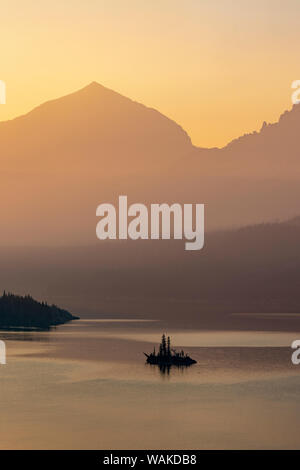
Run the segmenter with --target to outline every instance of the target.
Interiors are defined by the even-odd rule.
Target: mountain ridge
[[[176,123],[153,108],[149,108],[97,83],[93,82],[80,90],[47,102],[18,118],[0,123],[0,155],[2,178],[0,195],[6,206],[2,212],[2,229],[0,243],[51,244],[59,244],[67,239],[73,244],[95,242],[95,209],[102,202],[115,202],[120,194],[127,194],[130,202],[156,203],[191,202],[206,203],[206,226],[208,230],[258,223],[265,221],[292,217],[298,212],[300,193],[300,165],[298,139],[300,123],[300,106],[282,114],[277,124],[263,125],[261,132],[244,136],[221,149],[207,149],[194,146],[188,134]]]
[[[9,120],[0,121],[0,129],[3,124],[10,124],[16,122],[22,121],[27,118],[35,116],[41,117],[39,113],[46,111],[55,106],[64,104],[75,99],[90,97],[92,98],[103,99],[112,98],[120,101],[124,103],[129,103],[148,112],[153,113],[166,121],[175,125],[187,138],[191,143],[191,139],[187,132],[183,129],[181,125],[156,109],[145,105],[137,101],[123,95],[111,89],[104,86],[97,82],[94,81],[86,86],[75,91],[54,99],[48,100],[35,107],[28,112]]]
[[[33,108],[29,111],[23,114],[7,120],[0,121],[0,125],[11,123],[17,120],[20,120],[38,111],[48,107],[50,105],[54,105],[61,102],[63,100],[67,100],[81,95],[87,92],[98,92],[100,89],[102,92],[109,93],[119,99],[126,100],[136,105],[141,106],[145,109],[157,113],[162,117],[176,124],[186,135],[192,144],[191,138],[188,133],[180,124],[159,111],[155,108],[145,105],[138,101],[132,99],[114,90],[103,85],[96,81],[92,81],[88,85],[60,97],[48,100]],[[222,147],[212,146],[214,147],[204,147],[193,144],[192,145],[195,149],[207,151],[223,150],[244,139],[253,136],[257,136],[267,129],[278,125],[296,110],[300,112],[300,106],[294,104],[291,109],[283,111],[279,116],[278,120],[274,122],[268,123],[264,121],[259,131],[250,131],[234,138]]]

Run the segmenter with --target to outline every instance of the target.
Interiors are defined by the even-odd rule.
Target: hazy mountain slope
[[[279,118],[278,122],[270,124],[264,122],[259,132],[255,132],[244,135],[234,140],[222,149],[213,148],[208,150],[204,149],[199,149],[195,156],[195,160],[206,174],[215,174],[217,167],[221,176],[242,177],[253,177],[263,179],[298,179],[300,175],[300,155],[299,146],[300,124],[300,106],[294,105],[290,111],[285,111]],[[206,160],[206,165],[202,165],[203,160]]]
[[[42,105],[26,115],[8,122],[0,123],[0,151],[1,175],[0,196],[4,203],[1,214],[3,223],[0,243],[35,244],[73,244],[95,241],[96,208],[101,202],[115,200],[119,194],[129,194],[133,197],[151,200],[156,194],[167,193],[164,186],[174,165],[193,149],[189,137],[178,125],[158,112],[122,96],[97,84],[93,83],[80,91]]]
[[[204,202],[206,206],[206,223],[208,228],[229,227],[293,216],[298,213],[300,193],[298,140],[300,121],[300,107],[296,106],[282,116],[277,124],[264,126],[261,132],[242,137],[233,142],[223,149],[198,149],[193,146],[187,134],[176,123],[157,112],[107,89],[96,83],[92,83],[88,87],[65,97],[43,104],[26,115],[0,124],[1,199],[3,203],[1,214],[2,220],[0,244],[78,244],[95,242],[96,208],[100,202],[116,202],[119,194],[127,194],[130,202]]]
[[[246,318],[232,317],[232,313],[298,313],[300,304],[299,274],[300,270],[300,226],[296,220],[282,223],[257,225],[235,230],[207,234],[204,250],[192,253],[184,251],[183,243],[178,241],[110,241],[89,247],[49,248],[0,248],[0,285],[21,294],[30,291],[35,297],[57,303],[81,316],[92,313],[99,314],[136,315],[148,318],[163,318],[175,324],[227,327],[246,327],[274,329],[300,329],[300,322],[294,317],[285,317],[284,323],[281,317]]]
[[[187,179],[190,173],[193,179],[190,183],[190,188],[194,188],[198,185],[200,197],[207,202],[207,219],[211,227],[228,227],[292,217],[298,213],[300,200],[300,155],[299,146],[300,124],[300,106],[295,105],[292,110],[284,112],[278,122],[273,124],[264,124],[260,132],[256,132],[241,137],[233,141],[224,148],[207,150],[199,149],[192,157],[193,164],[183,176]]]
[[[168,166],[191,147],[190,139],[180,126],[157,111],[129,99],[96,83],[93,83],[83,89],[59,99],[48,102],[36,108],[28,114],[10,121],[0,123],[0,141],[1,163],[3,169],[19,169],[19,164],[26,170],[39,170],[82,171],[100,170],[116,172],[117,166],[122,174],[133,174],[136,169],[153,171],[155,167]]]

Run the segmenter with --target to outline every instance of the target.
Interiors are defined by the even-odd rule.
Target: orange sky
[[[299,0],[221,0],[165,0],[159,1],[137,0],[91,0],[84,2],[77,0],[39,0],[11,0],[1,7],[1,28],[0,32],[1,56],[0,79],[5,81],[7,86],[7,105],[0,105],[0,120],[5,120],[26,112],[43,102],[79,89],[94,80],[127,96],[159,110],[182,125],[190,135],[194,144],[201,146],[222,146],[235,137],[260,128],[263,121],[276,121],[282,111],[291,107],[291,82],[299,78],[300,4]]]

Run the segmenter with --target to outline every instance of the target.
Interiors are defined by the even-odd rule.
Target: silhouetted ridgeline
[[[49,305],[43,302],[41,303],[35,300],[29,295],[23,297],[4,292],[3,296],[0,299],[0,328],[12,328],[16,327],[35,328],[48,328],[52,326],[59,325],[78,318],[70,314],[68,311],[61,309],[54,305]]]
[[[28,291],[41,299],[47,284],[47,296],[54,303],[63,303],[71,311],[82,312],[86,315],[134,315],[148,319],[163,319],[168,323],[162,329],[170,328],[170,324],[186,328],[235,328],[296,331],[300,331],[300,291],[299,287],[300,265],[300,216],[283,222],[263,224],[236,229],[205,234],[205,247],[198,252],[188,253],[182,248],[183,240],[107,240],[93,246],[69,247],[0,247],[0,285],[6,285],[12,291]]]

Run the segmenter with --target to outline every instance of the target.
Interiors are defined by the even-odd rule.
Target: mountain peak
[[[87,95],[95,94],[93,95],[106,94],[112,96],[118,97],[131,101],[130,98],[128,98],[113,90],[103,85],[96,81],[92,81],[87,85],[82,88],[79,89],[62,97],[58,98],[58,100],[60,100],[64,98],[83,95]]]
[[[113,91],[96,81],[92,81],[92,82],[85,86],[81,89],[77,91],[77,93],[84,90],[102,90]]]
[[[94,87],[101,86],[97,81],[93,81],[88,85],[86,86],[88,87]]]

